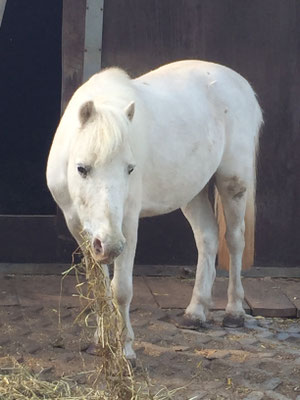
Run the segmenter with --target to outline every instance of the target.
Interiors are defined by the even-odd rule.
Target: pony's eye
[[[90,168],[87,167],[83,165],[79,164],[77,166],[77,170],[80,175],[84,178],[86,178],[88,173],[90,169]]]
[[[135,166],[130,164],[129,166],[128,164],[128,174],[130,175],[134,170]]]

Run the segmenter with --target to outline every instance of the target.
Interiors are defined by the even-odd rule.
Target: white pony
[[[48,160],[47,173],[48,186],[56,202],[63,211],[69,230],[81,246],[82,242],[80,232],[84,231],[90,239],[95,258],[105,265],[114,262],[114,276],[111,283],[112,291],[124,320],[124,353],[129,360],[136,357],[132,347],[134,336],[129,317],[129,309],[132,296],[132,274],[137,238],[139,218],[164,214],[180,208],[191,225],[198,250],[198,265],[192,299],[185,312],[183,323],[194,325],[205,321],[207,312],[211,303],[211,292],[216,273],[215,262],[218,246],[218,226],[207,193],[207,184],[213,176],[221,199],[226,221],[226,240],[230,255],[228,299],[226,310],[227,322],[240,324],[244,313],[242,302],[244,294],[240,276],[244,246],[245,214],[247,206],[254,224],[255,163],[258,134],[262,121],[262,114],[254,93],[247,81],[234,71],[217,64],[193,60],[187,60],[169,64],[132,80],[123,70],[116,68],[107,69],[95,75],[75,92],[62,118],[54,138]]]

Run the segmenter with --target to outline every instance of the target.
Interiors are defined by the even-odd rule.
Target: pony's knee
[[[197,232],[194,232],[196,242],[199,252],[204,253],[210,256],[215,256],[218,250],[218,246],[219,242],[218,237],[218,226],[216,222],[210,226],[210,227]]]
[[[218,237],[218,231],[216,228],[216,231],[212,231],[209,233],[205,233],[202,240],[203,246],[206,253],[212,256],[216,255],[216,254],[218,250],[218,246],[219,242]]]
[[[132,299],[133,294],[132,285],[128,283],[126,284],[125,282],[121,283],[116,283],[113,279],[111,286],[112,286],[113,296],[119,307],[120,306],[125,306],[129,305]]]

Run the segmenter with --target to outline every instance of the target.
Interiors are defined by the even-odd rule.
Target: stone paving
[[[176,316],[183,310],[175,309],[161,309],[155,299],[155,294],[147,289],[147,278],[135,278],[135,294],[131,311],[131,318],[136,337],[135,347],[138,359],[136,373],[138,377],[146,369],[153,384],[153,391],[158,391],[161,385],[166,386],[170,389],[182,388],[175,393],[173,398],[177,400],[200,399],[234,399],[257,400],[263,399],[300,400],[300,319],[289,319],[254,317],[247,315],[245,327],[238,329],[222,328],[223,310],[212,312],[206,329],[201,331],[184,330],[176,327]],[[10,355],[35,373],[40,373],[43,378],[52,380],[62,376],[72,376],[79,385],[89,384],[87,371],[91,371],[101,360],[84,352],[93,332],[73,323],[80,310],[78,299],[74,294],[74,277],[68,277],[63,284],[62,296],[60,296],[60,276],[2,276],[0,288],[0,313],[1,317],[0,356]]]

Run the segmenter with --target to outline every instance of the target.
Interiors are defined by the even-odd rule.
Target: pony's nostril
[[[101,241],[97,238],[95,239],[94,240],[93,245],[95,253],[97,254],[101,254],[103,251],[103,249]]]

